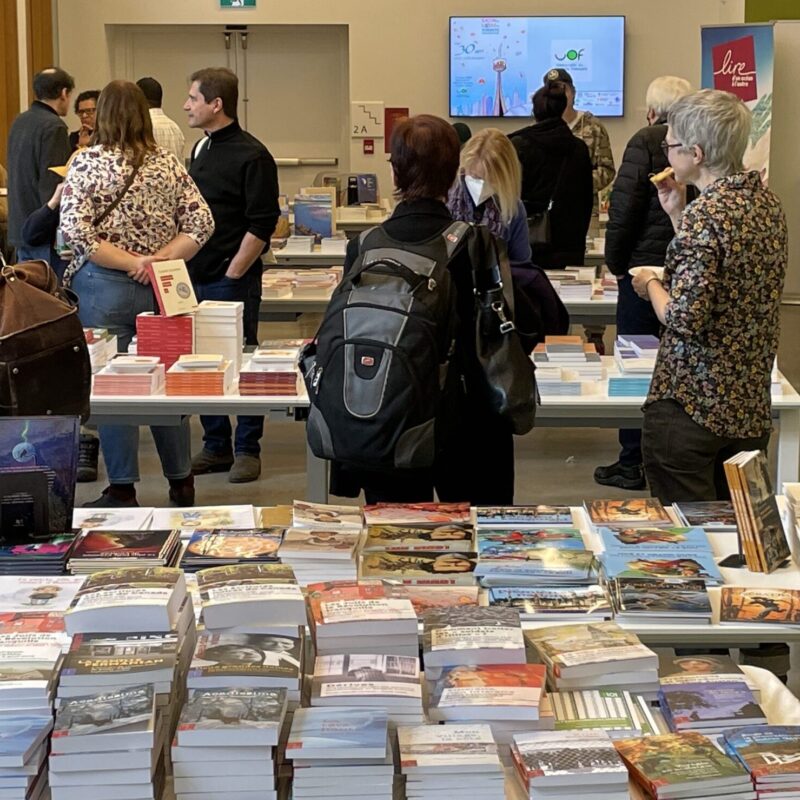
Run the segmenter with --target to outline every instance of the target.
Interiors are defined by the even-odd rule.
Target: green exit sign
[[[256,0],[220,0],[220,8],[240,8],[247,7],[254,8],[256,5]]]

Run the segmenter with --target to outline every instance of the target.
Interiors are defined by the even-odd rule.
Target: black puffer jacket
[[[553,205],[550,216],[551,226],[551,245],[533,247],[532,261],[543,268],[562,268],[568,265],[581,265],[584,261],[586,235],[590,221],[593,199],[592,164],[588,148],[584,142],[573,135],[566,123],[561,118],[538,123],[511,134],[510,139],[518,154],[522,167],[522,200],[529,215],[544,211],[552,197]],[[564,170],[559,183],[559,172],[563,162]]]
[[[666,135],[667,127],[663,119],[655,124],[641,129],[628,142],[612,189],[605,245],[605,257],[609,270],[616,275],[624,275],[629,267],[646,265],[663,266],[667,247],[674,236],[672,223],[660,204],[656,187],[649,180],[649,176],[668,167],[668,161],[660,146]]]

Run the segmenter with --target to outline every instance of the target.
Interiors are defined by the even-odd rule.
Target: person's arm
[[[59,124],[46,128],[41,144],[38,185],[38,189],[41,205],[46,204],[53,194],[57,186],[63,179],[48,168],[54,166],[62,166],[66,164],[71,154],[71,149],[68,132],[65,126]]]
[[[594,119],[595,143],[595,151],[592,155],[593,161],[593,192],[596,194],[610,184],[614,179],[616,173],[613,154],[608,133],[604,126]]]
[[[246,201],[245,212],[248,222],[248,231],[243,238],[238,251],[231,261],[226,272],[226,276],[233,279],[241,278],[263,252],[275,229],[280,213],[278,202],[279,189],[275,162],[270,155],[265,154],[247,163],[245,167],[244,191]]]
[[[211,210],[194,182],[182,166],[176,163],[175,167],[179,193],[177,198],[176,217],[178,233],[173,239],[154,254],[155,258],[190,260],[211,237],[214,231],[214,222]]]
[[[526,214],[524,205],[520,199],[516,214],[512,217],[509,227],[507,246],[508,255],[510,263],[516,266],[528,264],[532,261],[532,252],[529,239]]]
[[[40,208],[30,214],[23,225],[21,233],[23,241],[30,246],[36,247],[53,243],[55,239],[60,217],[60,212],[59,208],[64,185],[62,181],[58,185],[51,198]]]
[[[605,259],[609,270],[616,276],[624,275],[630,264],[630,260],[633,249],[646,223],[650,194],[649,172],[651,159],[644,141],[639,135],[633,137],[626,148],[611,194],[608,223],[606,228],[605,245]]]
[[[583,146],[578,157],[582,166],[579,172],[579,183],[577,187],[577,196],[576,213],[582,227],[584,239],[590,226],[595,193],[593,189],[593,181],[592,164],[588,148],[580,141]]]

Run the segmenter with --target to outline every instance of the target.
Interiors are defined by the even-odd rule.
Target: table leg
[[[780,409],[778,416],[779,431],[778,436],[777,471],[777,482],[774,488],[776,493],[781,493],[783,482],[797,482],[800,463],[800,409]]]
[[[318,459],[307,445],[307,478],[306,499],[311,502],[328,503],[329,471],[329,461],[322,459]]]

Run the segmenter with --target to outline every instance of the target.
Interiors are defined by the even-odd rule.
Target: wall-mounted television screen
[[[531,112],[531,96],[541,86],[544,73],[553,68],[565,68],[572,76],[576,91],[576,107],[599,116],[614,117],[623,115],[625,16],[545,16],[541,17],[450,17],[450,116],[457,117],[529,116]]]

